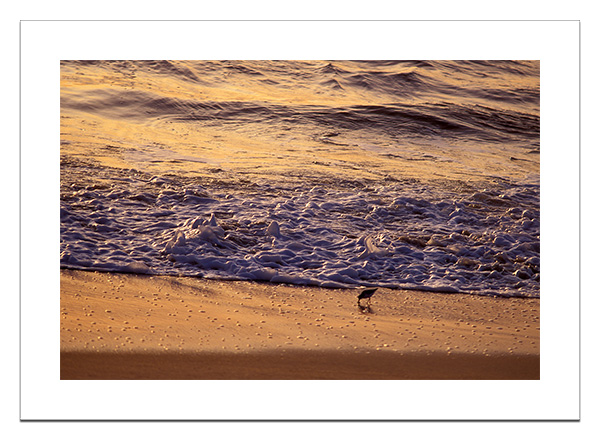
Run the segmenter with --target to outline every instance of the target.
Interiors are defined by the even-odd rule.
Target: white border
[[[21,419],[445,419],[576,419],[579,415],[579,315],[578,246],[576,232],[578,228],[578,62],[578,22],[292,22],[25,22],[21,23],[22,151],[22,214]],[[542,377],[541,381],[371,381],[365,387],[340,381],[266,381],[59,381],[59,289],[58,256],[59,230],[58,210],[59,191],[59,59],[541,59],[542,73]],[[564,231],[571,231],[571,240],[565,240]]]

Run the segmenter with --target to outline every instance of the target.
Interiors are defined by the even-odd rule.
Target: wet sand
[[[373,297],[370,309],[361,311],[356,302],[357,290],[308,287],[176,277],[148,276],[61,270],[61,379],[188,379],[329,379],[539,379],[540,303],[537,299],[495,298],[467,295],[379,289]]]

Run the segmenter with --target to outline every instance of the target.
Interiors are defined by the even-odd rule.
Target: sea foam
[[[264,281],[332,287],[372,286],[515,296],[539,296],[539,222],[538,191],[536,187],[501,184],[478,191],[465,185],[459,192],[446,190],[443,185],[427,185],[426,192],[419,181],[391,182],[373,189],[357,181],[355,191],[333,185],[305,188],[270,181],[254,186],[251,191],[244,187],[224,189],[204,181],[205,201],[187,198],[195,183],[185,184],[176,178],[162,178],[160,186],[153,177],[139,177],[137,185],[144,188],[145,198],[112,198],[103,196],[100,190],[78,190],[64,196],[61,208],[62,266],[141,273],[170,274]],[[106,194],[117,192],[117,184],[113,184]],[[102,204],[102,209],[83,208],[96,205],[94,201]]]

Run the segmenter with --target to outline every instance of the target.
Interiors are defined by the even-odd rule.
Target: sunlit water
[[[497,295],[539,297],[540,246],[539,197],[539,64],[535,62],[478,62],[200,61],[103,61],[61,62],[61,266],[70,268],[254,280],[335,287],[372,286]]]

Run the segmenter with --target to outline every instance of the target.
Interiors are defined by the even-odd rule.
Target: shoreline
[[[220,281],[192,278],[92,272],[61,269],[61,379],[178,379],[182,380],[247,379],[340,379],[351,380],[374,379],[539,379],[540,299],[506,298],[382,289],[373,297],[369,313],[362,313],[356,303],[356,289],[330,289],[237,281]]]

